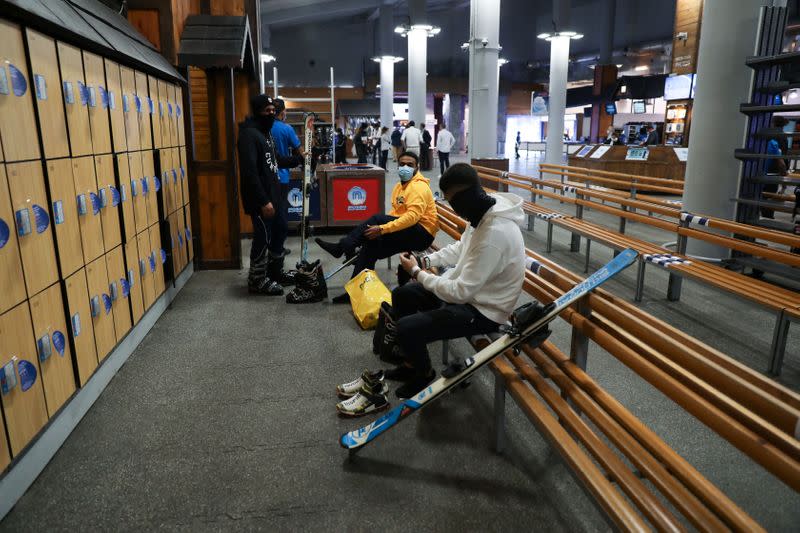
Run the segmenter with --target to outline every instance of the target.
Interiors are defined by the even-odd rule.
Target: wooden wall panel
[[[136,108],[135,97],[136,88],[134,71],[126,67],[120,67],[120,75],[122,87],[122,96],[121,101],[123,112],[127,143],[127,149],[130,151],[140,150],[141,144],[139,126]]]
[[[186,143],[185,136],[184,108],[183,91],[180,86],[176,86],[176,115],[178,139],[177,144],[184,147]]]
[[[123,152],[128,150],[127,145],[125,120],[121,98],[123,93],[122,90],[120,69],[118,64],[105,58],[104,63],[105,63],[106,79],[108,91],[108,107],[111,123],[111,130],[114,152]]]
[[[58,41],[57,45],[61,77],[63,84],[64,98],[71,151],[72,156],[77,157],[92,154],[92,138],[88,111],[89,103],[89,95],[84,73],[81,50],[73,46]]]
[[[153,113],[151,117],[151,122],[153,133],[153,147],[159,149],[163,147],[163,145],[161,111],[163,110],[163,106],[159,105],[158,86],[158,79],[148,75],[148,92],[150,100],[153,102]]]
[[[131,193],[131,177],[129,165],[129,155],[125,153],[116,154],[116,164],[119,187],[122,216],[123,239],[126,243],[135,238],[136,231],[133,200]]]
[[[119,206],[120,194],[116,186],[116,179],[114,169],[114,162],[111,154],[94,156],[98,193],[100,200],[101,209],[100,213],[102,226],[104,250],[109,250],[121,244],[120,211]]]
[[[58,272],[50,217],[41,161],[7,164],[7,177],[12,206],[16,215],[19,245],[28,297],[30,297],[56,282],[58,278]],[[25,235],[19,235],[22,226],[27,227]],[[20,225],[20,220],[26,220],[25,225]]]
[[[144,311],[143,304],[142,281],[141,267],[139,258],[138,245],[138,239],[134,238],[133,240],[126,242],[124,246],[125,254],[125,267],[130,290],[129,297],[131,308],[131,318],[134,325],[138,323],[142,316]]]
[[[192,110],[192,115],[191,117],[194,136],[194,149],[195,159],[200,160],[208,160],[212,159],[209,113],[208,90],[208,81],[206,72],[201,69],[194,67],[189,67],[189,79]]]
[[[152,150],[141,151],[142,161],[142,166],[143,178],[148,183],[147,191],[144,196],[147,208],[147,225],[149,226],[158,222],[158,206],[157,193],[154,178],[156,177],[154,163],[154,154]]]
[[[140,141],[140,145],[142,149],[152,149],[153,145],[151,126],[151,118],[155,109],[155,103],[150,99],[147,81],[147,77],[143,72],[135,71],[135,75],[136,95],[138,99],[137,113],[137,117],[139,125]]]
[[[88,108],[92,137],[93,154],[107,154],[112,152],[107,93],[107,86],[103,60],[100,56],[83,51],[83,59],[86,82],[89,93],[89,103]]]
[[[84,266],[84,257],[82,247],[80,223],[78,213],[72,159],[58,159],[46,161],[47,179],[51,201],[51,210],[61,272],[61,277],[65,278]]]
[[[150,240],[148,231],[143,231],[137,235],[138,250],[140,266],[143,307],[145,311],[151,307],[155,299],[153,273],[155,269],[155,265],[151,265],[151,260],[155,261],[151,254]]]
[[[191,213],[188,205],[183,208],[185,225],[185,237],[187,245],[187,258],[189,263],[193,262],[194,256],[193,239],[191,220]]]
[[[86,265],[86,277],[93,323],[98,360],[102,362],[116,344],[116,336],[114,326],[113,309],[110,292],[106,260],[103,256]]]
[[[70,334],[75,347],[75,359],[77,364],[79,385],[84,386],[98,365],[93,326],[89,302],[89,294],[85,269],[83,268],[64,280],[64,287],[67,298],[67,304]]]
[[[60,286],[58,282],[29,300],[34,335],[39,356],[39,362],[48,415],[52,417],[72,395],[76,389],[72,352],[68,340],[68,332],[64,312],[64,305]]]
[[[216,261],[229,261],[233,259],[233,247],[229,227],[228,190],[225,170],[198,170],[196,173],[198,196],[196,200],[199,227],[194,228],[202,244],[202,260],[211,262]]]
[[[70,153],[63,99],[62,87],[58,63],[55,40],[28,28],[26,34],[32,71],[32,79],[38,113],[40,130],[45,158],[53,158],[68,157]]]
[[[94,158],[90,156],[88,157],[76,158],[72,160],[74,178],[78,209],[78,215],[81,232],[81,239],[84,258],[84,263],[87,264],[104,254],[104,245],[100,204],[99,196],[97,194],[97,183]]]
[[[2,140],[5,162],[36,159],[40,157],[40,153],[34,109],[31,78],[28,72],[22,34],[20,27],[5,20],[0,20],[0,66],[3,70],[3,75],[8,82],[7,94],[0,93],[0,136]]]
[[[135,226],[137,234],[143,231],[148,227],[147,220],[147,199],[143,191],[142,181],[144,176],[142,164],[142,157],[140,152],[129,152],[128,156],[130,172],[131,193],[131,197],[134,209]]]
[[[129,304],[130,294],[130,290],[126,272],[122,246],[119,246],[108,252],[105,256],[109,280],[109,289],[111,293],[113,310],[114,326],[118,343],[124,337],[131,328],[131,312]]]
[[[15,223],[15,217],[8,185],[5,165],[0,164],[0,230],[3,234],[7,234],[7,242],[0,241],[0,288],[0,314],[22,302],[26,297],[25,281],[19,251],[19,245]],[[0,465],[2,462],[2,451],[0,447]]]
[[[159,11],[156,9],[129,9],[127,13],[128,21],[146,38],[155,46],[157,50],[162,51],[161,37],[159,25]]]
[[[697,71],[697,62],[703,5],[703,0],[677,0],[673,39],[672,62],[672,73],[679,74],[693,73]],[[680,33],[686,33],[687,37],[685,40],[679,40],[676,36]]]

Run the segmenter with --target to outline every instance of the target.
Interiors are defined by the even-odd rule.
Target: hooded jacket
[[[523,199],[512,193],[499,193],[490,195],[497,200],[495,205],[485,213],[476,227],[468,225],[460,240],[428,256],[431,266],[456,266],[439,276],[421,270],[416,279],[427,289],[444,301],[453,304],[471,304],[487,318],[500,324],[506,323],[515,306],[523,284],[525,267],[525,247],[520,227],[525,218],[522,208]]]
[[[278,209],[281,194],[278,173],[278,168],[292,168],[302,163],[302,157],[296,156],[280,157],[276,155],[274,142],[270,133],[265,134],[259,127],[258,122],[252,117],[247,117],[239,126],[238,150],[240,177],[240,193],[245,213],[252,215],[258,215],[262,207],[271,202]]]
[[[389,214],[398,218],[380,226],[383,234],[392,233],[411,227],[418,223],[434,237],[438,230],[438,217],[434,198],[429,185],[430,181],[418,172],[406,183],[398,182],[393,188],[391,201],[392,207]]]

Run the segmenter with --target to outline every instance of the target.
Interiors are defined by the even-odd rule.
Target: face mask
[[[274,115],[256,115],[255,118],[262,132],[267,132],[271,131],[275,119]]]
[[[398,172],[401,182],[405,183],[411,180],[414,174],[414,168],[409,166],[403,166],[399,167]]]
[[[496,200],[490,196],[479,186],[475,186],[469,188],[454,195],[449,202],[454,211],[462,218],[468,220],[473,227],[477,227],[484,214],[496,203]]]

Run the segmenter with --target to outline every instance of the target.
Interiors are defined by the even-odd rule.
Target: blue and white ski
[[[438,398],[444,393],[466,379],[477,370],[500,354],[525,342],[554,319],[566,308],[632,264],[637,258],[637,252],[631,249],[627,249],[552,303],[548,312],[522,331],[511,331],[464,361],[465,368],[460,372],[450,377],[440,377],[412,398],[403,401],[387,413],[373,422],[361,428],[341,435],[340,440],[341,446],[352,451],[359,449],[398,424],[402,420]]]

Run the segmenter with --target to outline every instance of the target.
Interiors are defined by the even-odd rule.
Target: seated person
[[[338,259],[343,255],[349,258],[356,254],[356,249],[360,246],[351,279],[364,269],[374,269],[376,261],[406,251],[424,251],[431,245],[438,230],[438,219],[434,198],[427,179],[419,171],[419,156],[411,152],[403,152],[398,159],[398,172],[399,180],[392,192],[392,208],[388,215],[378,214],[371,217],[337,242],[324,241],[318,238],[314,240],[326,251]],[[349,303],[349,297],[346,293],[333,298],[333,303]]]

